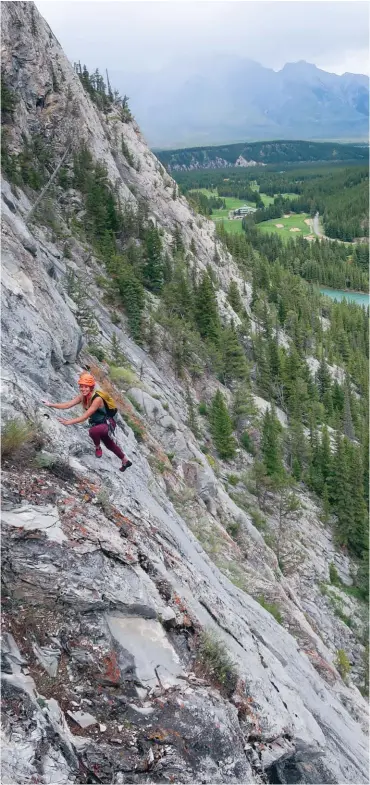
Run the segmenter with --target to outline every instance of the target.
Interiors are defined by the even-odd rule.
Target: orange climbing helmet
[[[96,382],[94,378],[90,373],[84,372],[83,372],[79,378],[78,383],[79,386],[88,386],[92,388],[95,386]]]

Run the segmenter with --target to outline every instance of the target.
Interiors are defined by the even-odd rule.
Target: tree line
[[[369,282],[366,261],[368,257],[368,246],[355,245],[351,254],[349,247],[340,244],[318,239],[308,242],[303,237],[293,238],[285,242],[277,234],[260,232],[254,223],[254,216],[243,219],[243,227],[245,231],[245,240],[262,253],[271,263],[278,262],[286,268],[302,276],[306,281],[339,289],[352,289],[356,291],[368,291]]]

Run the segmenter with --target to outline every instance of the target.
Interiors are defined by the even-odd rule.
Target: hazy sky
[[[347,2],[319,0],[285,2],[261,0],[190,2],[186,0],[151,1],[73,0],[36,0],[36,5],[47,20],[70,60],[81,60],[90,70],[95,67],[134,72],[143,72],[160,68],[172,61],[186,65],[194,58],[218,52],[232,53],[255,60],[277,70],[287,62],[306,60],[326,70],[341,74],[347,71],[358,73],[369,73],[369,6],[365,0]]]

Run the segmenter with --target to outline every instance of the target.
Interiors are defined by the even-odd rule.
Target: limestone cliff
[[[36,197],[31,188],[11,185],[5,177],[2,184],[2,408],[4,421],[22,417],[36,423],[44,442],[39,463],[25,457],[3,461],[3,643],[2,660],[4,783],[160,782],[249,783],[264,782],[367,782],[366,705],[354,683],[344,684],[335,666],[335,653],[346,634],[356,662],[360,651],[350,631],[343,628],[318,589],[333,560],[344,580],[351,581],[347,557],[335,552],[330,533],[320,522],[314,500],[302,494],[302,513],[296,525],[302,552],[289,576],[282,575],[276,557],[248,515],[230,496],[223,464],[216,475],[188,425],[187,386],[173,372],[164,337],[155,359],[129,337],[123,312],[120,321],[99,287],[100,266],[93,250],[73,230],[70,219],[83,208],[78,191],[51,190],[57,224],[29,216]],[[222,317],[238,319],[225,299],[230,280],[237,281],[248,310],[250,294],[233,260],[215,238],[214,224],[194,214],[185,199],[174,193],[175,184],[146,145],[134,120],[124,121],[114,107],[102,114],[91,102],[55,38],[31,2],[2,3],[2,69],[5,83],[18,99],[7,127],[9,153],[18,154],[35,135],[41,136],[50,155],[51,172],[68,150],[75,151],[84,139],[95,160],[104,163],[117,198],[136,206],[144,200],[169,249],[175,227],[180,227],[186,249],[194,248],[198,269],[214,267],[219,282],[218,299]],[[105,453],[98,465],[85,427],[64,428],[40,402],[43,397],[66,400],[74,396],[79,372],[88,364],[104,387],[109,384],[120,408],[119,438],[135,465],[122,476],[113,455]],[[89,303],[99,328],[101,345],[108,348],[114,332],[132,369],[124,391],[110,379],[108,364],[89,355],[78,318],[78,308],[66,285],[69,270],[89,282]],[[204,651],[215,632],[230,657],[223,670],[211,667]],[[280,604],[281,624],[254,598],[262,595]],[[198,401],[206,387],[216,389],[217,381],[209,375],[190,389]],[[237,543],[229,533],[236,524],[241,532]],[[135,165],[122,153],[122,137]]]

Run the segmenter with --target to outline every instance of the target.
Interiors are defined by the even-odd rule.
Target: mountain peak
[[[304,60],[298,60],[300,61],[290,62],[286,63],[280,71],[285,71],[293,69],[303,71],[315,71],[320,70],[316,65],[308,62]]]
[[[134,112],[152,146],[159,148],[184,147],[217,143],[231,143],[239,140],[294,139],[311,139],[362,140],[368,137],[368,80],[362,76],[349,74],[342,76],[330,73],[305,60],[287,63],[277,72],[248,58],[226,54],[222,58],[215,54],[208,58],[197,59],[188,66],[184,64],[163,70],[160,79],[156,77],[135,84],[135,89],[129,89]],[[127,89],[127,83],[122,81],[122,89]]]

